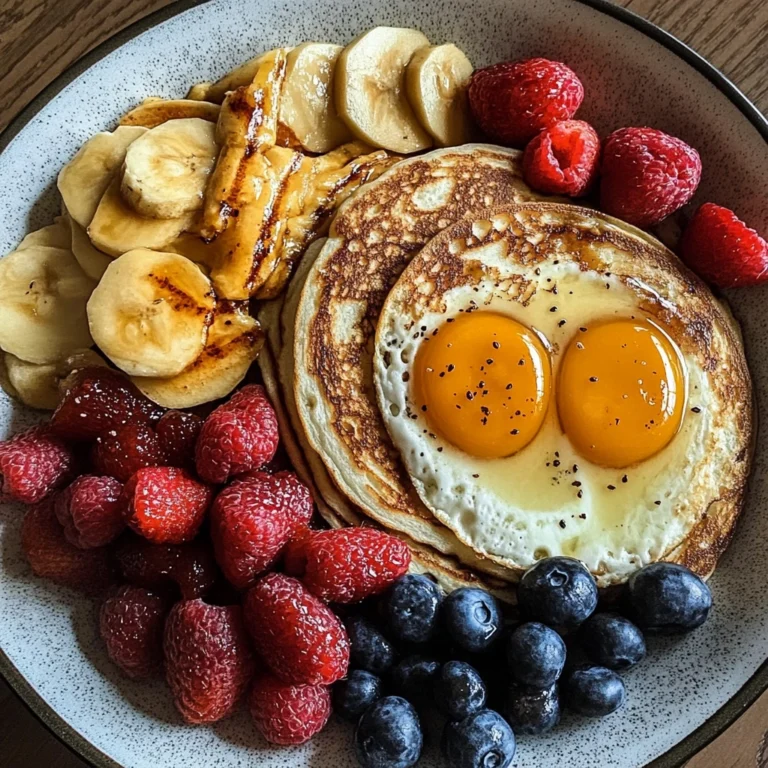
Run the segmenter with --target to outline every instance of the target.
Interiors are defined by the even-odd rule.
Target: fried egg
[[[405,271],[387,299],[379,320],[373,373],[382,416],[418,492],[428,509],[479,554],[511,567],[528,567],[543,556],[566,555],[580,558],[605,584],[623,580],[635,568],[663,558],[680,545],[727,488],[740,492],[745,477],[743,449],[749,438],[749,384],[742,351],[715,299],[690,277],[663,247],[583,209],[544,204],[454,225],[426,246]]]

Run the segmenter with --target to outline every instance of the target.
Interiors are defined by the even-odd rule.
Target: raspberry
[[[148,678],[163,663],[162,640],[166,611],[166,607],[162,598],[145,589],[127,585],[120,588],[118,592],[103,603],[100,613],[100,634],[105,643],[109,657],[129,678]]]
[[[78,478],[55,498],[55,511],[67,539],[71,544],[84,549],[99,547],[108,544],[124,530],[125,524],[119,499],[123,485],[113,478],[85,475]]]
[[[167,592],[168,586],[175,585],[174,594],[180,593],[182,599],[187,600],[206,596],[216,583],[218,573],[212,552],[208,544],[208,540],[200,538],[188,543],[176,545],[166,544],[152,544],[141,537],[130,534],[119,545],[116,552],[117,563],[124,579],[133,584],[152,590]]]
[[[729,209],[710,203],[705,203],[696,212],[684,232],[680,246],[682,259],[689,267],[710,283],[722,288],[726,288],[755,285],[768,280],[768,243],[754,230],[750,228]]]
[[[583,86],[577,75],[564,64],[542,58],[533,58],[527,60],[500,63],[475,71],[471,78],[468,91],[469,101],[474,119],[486,134],[499,142],[521,148],[541,130],[561,120],[568,120],[576,113],[584,98]]]
[[[236,481],[220,493],[211,509],[211,533],[217,560],[228,580],[236,587],[242,589],[252,585],[258,576],[275,562],[283,548],[298,529],[307,525],[314,509],[308,489],[292,473],[282,472],[275,475],[264,473],[251,473],[248,478]]]
[[[36,504],[67,483],[73,475],[76,462],[72,450],[46,427],[34,427],[0,443],[0,488],[4,497],[27,504]]]
[[[655,225],[687,203],[693,197],[701,177],[701,162],[697,151],[682,141],[655,129],[630,127],[617,130],[606,139],[603,145],[601,167],[600,206],[605,212],[642,227]]]
[[[257,651],[271,671],[284,681],[299,684],[318,684],[329,685],[345,675],[349,664],[349,641],[342,624],[332,611],[315,597],[296,579],[277,573],[272,573],[263,577],[247,593],[244,602],[245,623]]]
[[[97,593],[110,584],[111,576],[108,553],[106,548],[98,548],[85,550],[77,548],[66,540],[63,529],[56,518],[53,500],[49,499],[29,509],[24,518],[21,531],[21,540],[22,548],[35,574],[61,585],[81,590],[87,593]]]
[[[99,474],[112,476],[124,484],[141,468],[161,466],[166,463],[165,456],[160,440],[154,430],[146,424],[127,424],[121,427],[104,432],[97,439],[93,447],[92,460],[94,468]]]
[[[548,194],[568,195],[574,197],[583,196],[589,191],[596,177],[600,144],[599,137],[590,124],[579,120],[564,120],[544,129],[528,143],[523,158],[523,175],[526,182],[532,189]]]
[[[410,548],[404,542],[388,533],[368,528],[348,528],[314,533],[303,547],[304,569],[302,579],[306,587],[315,595],[326,602],[355,603],[375,594],[382,592],[407,571],[411,560]]]
[[[294,535],[283,550],[283,568],[286,573],[292,576],[300,577],[304,574],[306,567],[306,548],[313,536],[321,531],[315,531],[307,527],[301,527]]]
[[[301,684],[295,685],[283,682],[271,675],[263,675],[256,679],[250,693],[249,708],[256,729],[270,743],[280,745],[297,745],[306,742],[324,728],[331,714],[331,702],[330,691],[326,686]]]
[[[251,680],[254,664],[243,625],[240,606],[211,606],[197,599],[177,603],[171,611],[166,622],[163,645],[167,680],[173,694],[176,706],[186,722],[198,724],[215,722],[232,714]]]
[[[177,411],[168,411],[158,422],[155,429],[165,454],[167,460],[170,465],[194,470],[195,445],[204,421],[198,416],[192,413]]]
[[[102,433],[129,423],[151,424],[160,417],[162,410],[143,396],[135,386],[120,372],[104,367],[90,367],[78,370],[67,381],[67,389],[51,420],[51,426],[59,435],[72,440],[92,440]]]
[[[213,490],[197,480],[184,470],[170,467],[151,467],[139,470],[126,484],[121,496],[126,522],[131,529],[154,543],[179,544],[191,540],[197,534],[211,501]]]
[[[223,484],[231,477],[260,467],[271,460],[276,451],[279,437],[277,419],[261,385],[248,385],[234,395],[231,400],[218,408],[206,419],[199,436],[196,448],[196,464],[198,475],[207,482]]]

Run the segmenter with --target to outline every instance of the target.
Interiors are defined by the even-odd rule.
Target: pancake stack
[[[508,555],[515,547],[496,550],[481,536],[468,533],[483,528],[483,508],[464,501],[461,520],[451,516],[444,492],[440,505],[433,504],[424,482],[410,480],[417,466],[392,426],[399,409],[376,391],[374,380],[375,341],[381,312],[404,271],[420,253],[435,255],[435,243],[449,249],[435,259],[421,258],[419,272],[408,271],[409,288],[418,296],[428,283],[423,267],[435,274],[455,255],[462,270],[460,251],[472,252],[469,283],[480,280],[489,268],[482,249],[504,238],[515,258],[524,264],[539,244],[560,250],[584,270],[595,269],[595,259],[630,259],[625,271],[631,277],[634,259],[646,259],[638,279],[673,287],[676,299],[695,317],[687,319],[709,334],[711,354],[719,350],[721,357],[703,362],[711,366],[727,360],[732,374],[717,390],[719,414],[709,432],[736,434],[739,439],[714,441],[719,450],[715,467],[696,471],[718,475],[721,495],[711,490],[717,483],[704,483],[705,490],[693,500],[685,500],[686,515],[675,539],[659,536],[665,547],[613,558],[630,564],[626,568],[600,561],[591,567],[601,587],[623,581],[632,569],[655,559],[676,559],[706,576],[727,544],[741,505],[751,446],[751,394],[741,345],[731,319],[699,281],[685,271],[669,251],[644,233],[586,209],[549,202],[536,204],[534,218],[523,227],[507,215],[504,227],[496,227],[490,212],[518,211],[541,199],[522,182],[520,152],[487,145],[465,145],[404,160],[358,191],[339,209],[326,238],[310,245],[284,296],[263,304],[258,317],[268,337],[259,360],[265,384],[276,409],[283,441],[299,476],[311,487],[321,515],[330,527],[369,525],[382,527],[407,541],[413,553],[413,571],[429,573],[448,591],[467,585],[481,586],[514,603],[514,584],[536,558],[550,554],[573,554],[566,549],[531,552],[530,558]],[[400,377],[407,391],[411,359],[403,356]],[[462,231],[447,241],[439,235],[452,227]],[[739,395],[730,407],[723,393],[729,389]],[[415,340],[427,327],[409,324]],[[424,439],[440,441],[424,423]],[[408,303],[397,310],[408,315]],[[677,508],[670,517],[680,520]]]

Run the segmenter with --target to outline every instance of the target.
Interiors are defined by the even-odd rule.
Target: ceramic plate
[[[768,232],[768,123],[733,86],[689,49],[640,19],[597,0],[587,3],[571,0],[295,0],[218,0],[202,5],[177,5],[148,19],[107,43],[49,88],[0,138],[0,254],[11,250],[27,230],[49,223],[59,207],[54,183],[58,170],[93,132],[112,128],[120,115],[146,96],[179,97],[195,82],[214,79],[247,58],[272,47],[312,40],[343,42],[377,24],[419,27],[435,42],[453,41],[466,51],[476,66],[539,54],[567,62],[583,79],[587,95],[579,116],[592,122],[602,135],[623,125],[651,125],[681,137],[700,150],[705,170],[698,197],[732,207],[757,228]],[[354,767],[350,727],[335,722],[309,746],[272,750],[255,735],[244,712],[211,728],[183,726],[161,681],[137,684],[124,680],[106,658],[97,635],[95,606],[88,600],[33,578],[19,548],[21,509],[8,505],[0,507],[0,667],[27,703],[63,740],[98,766],[186,768],[190,765],[337,768]],[[652,642],[648,661],[626,675],[629,702],[621,714],[596,723],[567,718],[549,736],[520,738],[516,768],[558,768],[563,765],[636,767],[659,759],[658,766],[678,765],[719,732],[768,684],[768,607],[766,542],[768,538],[765,435],[759,438],[748,504],[734,540],[712,582],[716,607],[711,621],[689,638]],[[760,406],[768,395],[768,337],[765,311],[768,289],[741,291],[730,298],[743,327]],[[0,401],[0,434],[7,435],[38,418],[5,399]],[[423,766],[439,766],[439,757],[428,751]]]

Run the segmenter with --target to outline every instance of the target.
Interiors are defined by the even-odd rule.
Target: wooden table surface
[[[0,131],[37,94],[75,60],[128,24],[170,4],[170,0],[0,0]],[[665,28],[700,52],[737,84],[764,114],[768,114],[768,3],[764,0],[619,0],[621,4]],[[85,763],[73,755],[32,716],[0,680],[0,768],[84,768]],[[768,768],[768,691],[725,733],[687,764],[686,768]]]

